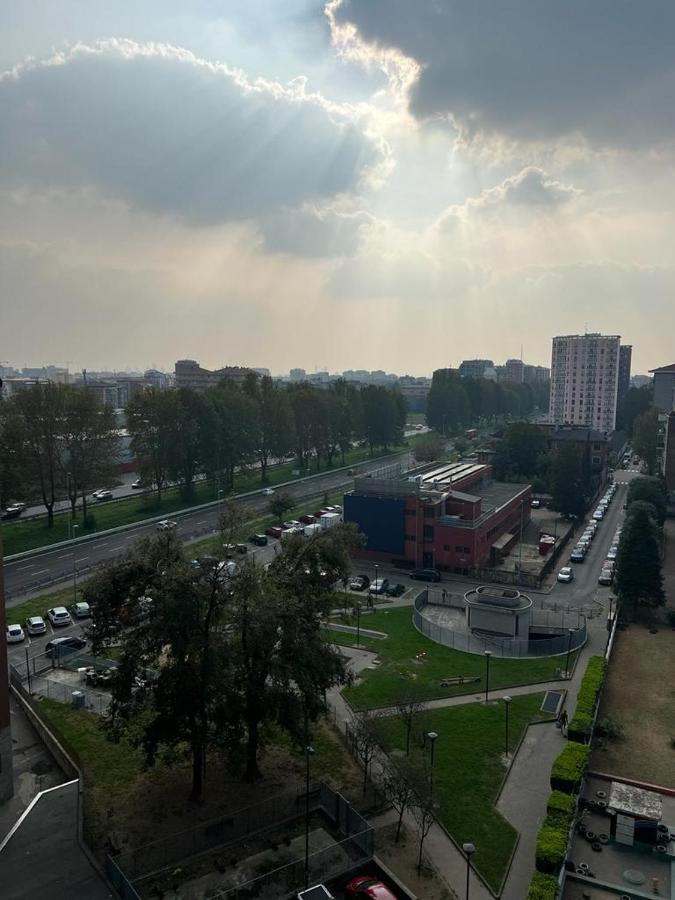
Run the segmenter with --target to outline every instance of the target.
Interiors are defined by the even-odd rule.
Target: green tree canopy
[[[563,444],[559,452],[553,456],[551,467],[551,486],[553,497],[552,504],[553,508],[558,510],[563,516],[577,517],[582,516],[586,508],[588,485],[584,473],[582,461],[575,445],[571,442]]]
[[[632,512],[625,520],[620,540],[618,562],[614,588],[622,602],[632,604],[634,618],[637,618],[639,608],[653,609],[665,603],[665,596],[661,568],[661,558],[657,525],[644,502],[635,502]]]
[[[635,419],[633,431],[633,451],[645,461],[650,476],[655,474],[656,467],[657,445],[657,438],[659,430],[659,411],[653,407],[651,407]]]
[[[644,501],[653,505],[657,514],[657,523],[662,527],[665,520],[667,508],[667,499],[665,483],[661,479],[653,477],[639,477],[632,480],[629,484],[626,502],[629,510],[634,502],[639,501]]]

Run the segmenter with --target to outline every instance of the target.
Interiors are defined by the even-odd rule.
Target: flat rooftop
[[[496,511],[515,498],[524,491],[530,487],[530,483],[518,483],[492,482],[482,486],[478,495],[482,499],[481,514],[474,520],[461,519],[454,516],[443,516],[439,518],[439,524],[446,524],[458,527],[474,528],[481,524]]]

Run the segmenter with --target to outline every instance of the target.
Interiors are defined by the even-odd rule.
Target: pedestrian
[[[567,732],[568,720],[568,714],[566,710],[563,710],[560,717],[561,723],[561,733],[565,736]]]

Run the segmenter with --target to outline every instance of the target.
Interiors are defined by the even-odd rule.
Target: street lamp
[[[360,643],[360,626],[361,608],[360,597],[356,604],[357,618],[357,648]]]
[[[505,706],[505,757],[508,757],[509,749],[509,708],[512,698],[508,695],[503,697],[503,701]]]
[[[310,777],[310,758],[315,752],[312,746],[307,744],[305,748],[306,762],[306,781],[305,814],[305,860],[304,883],[306,889],[309,885],[309,799]]]
[[[574,629],[569,627],[568,632],[568,644],[565,669],[566,678],[570,678],[570,659],[572,643],[572,637],[574,633]]]
[[[79,526],[73,523],[72,528],[72,542],[73,568],[73,603],[77,602],[76,601],[76,585],[77,573],[76,566],[75,549],[74,544],[76,537],[76,532]]]
[[[434,751],[435,743],[438,737],[436,732],[431,731],[425,734],[425,745],[428,738],[430,745],[430,786],[432,793],[433,791],[434,758]]]
[[[489,684],[489,672],[490,660],[492,653],[490,650],[485,650],[484,652],[486,660],[486,672],[485,695],[485,703],[487,704],[488,700]]]
[[[375,578],[375,591],[377,595],[379,589],[378,580],[378,572],[379,568],[378,564],[374,564]],[[372,595],[369,591],[369,595],[371,599],[370,606],[373,606],[374,602],[372,598]]]
[[[465,900],[469,900],[470,879],[471,861],[471,856],[475,853],[476,849],[475,845],[472,843],[464,843],[462,848],[465,854],[467,859],[466,882],[466,891]]]

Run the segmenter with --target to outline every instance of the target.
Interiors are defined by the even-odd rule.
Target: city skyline
[[[675,158],[673,124],[663,105],[670,91],[675,9],[659,1],[647,17],[629,4],[560,2],[557,16],[515,0],[504,17],[486,13],[485,4],[293,0],[284,4],[151,1],[145,4],[46,4],[36,0],[0,10],[0,262],[3,272],[0,358],[76,360],[77,367],[136,367],[152,345],[151,362],[166,370],[180,357],[200,358],[205,366],[252,364],[280,372],[300,364],[338,370],[361,367],[426,374],[453,361],[458,340],[466,357],[517,358],[523,342],[528,363],[550,366],[550,335],[596,331],[617,333],[634,346],[634,372],[669,363],[674,317],[675,270],[671,258]],[[567,52],[558,52],[561,29]]]

